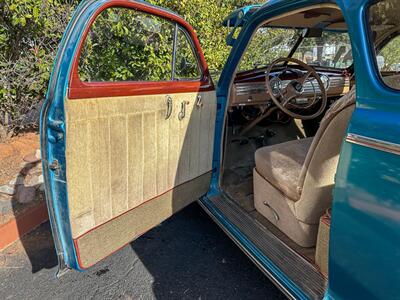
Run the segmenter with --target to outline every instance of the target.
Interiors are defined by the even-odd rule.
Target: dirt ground
[[[11,184],[11,180],[16,180],[17,176],[24,180],[24,184],[31,181],[31,179],[41,173],[41,162],[29,163],[28,158],[34,159],[37,150],[40,149],[39,136],[37,133],[32,132],[28,133],[24,133],[12,138],[8,141],[4,143],[0,143],[0,186],[7,185],[13,187],[17,190],[17,183]],[[0,193],[0,225],[6,223],[12,219],[18,217],[26,211],[37,205],[44,200],[44,196],[42,192],[37,189],[33,198],[26,202],[22,202],[17,199],[21,194],[15,192],[15,194],[11,195]]]
[[[40,148],[39,137],[38,133],[25,133],[12,138],[8,142],[4,143],[0,143],[0,185],[7,184],[21,169],[24,162],[23,158],[29,154]]]

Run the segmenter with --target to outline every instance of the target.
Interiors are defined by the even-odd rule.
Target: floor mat
[[[245,136],[240,136],[234,128],[228,126],[227,133],[227,141],[224,159],[224,168],[222,176],[222,186],[227,195],[244,209],[248,212],[254,211],[253,190],[253,168],[255,167],[254,154],[258,148],[281,143],[292,140],[303,138],[304,134],[300,123],[296,121],[292,121],[287,124],[271,124],[267,126],[256,126]]]
[[[247,212],[251,212],[255,210],[253,196],[254,198],[253,191],[253,182],[252,177],[251,177],[246,180],[242,182],[235,185],[229,185],[225,192],[237,203]]]

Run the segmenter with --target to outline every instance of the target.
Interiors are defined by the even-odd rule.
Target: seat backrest
[[[399,89],[400,87],[400,74],[394,74],[392,75],[383,77],[384,82],[390,87],[395,89]]]
[[[309,224],[317,224],[321,215],[330,207],[332,200],[332,192],[334,185],[334,180],[338,163],[340,150],[352,113],[355,107],[355,87],[349,92],[337,101],[330,107],[322,120],[305,159],[299,179],[297,188],[301,198],[296,203],[296,214],[298,219]]]

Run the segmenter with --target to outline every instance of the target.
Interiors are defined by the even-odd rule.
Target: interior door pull
[[[178,118],[180,121],[184,119],[186,114],[186,105],[190,104],[189,103],[189,101],[183,101],[181,104],[181,110],[178,115]]]
[[[196,101],[196,105],[199,109],[200,108],[203,106],[203,102],[202,97],[201,95],[198,95]]]
[[[166,111],[165,120],[169,119],[172,113],[173,103],[171,96],[167,95],[166,98],[166,107],[167,105]]]

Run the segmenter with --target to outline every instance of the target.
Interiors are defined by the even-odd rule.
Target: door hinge
[[[59,174],[59,170],[61,169],[61,165],[59,163],[57,159],[54,159],[51,164],[48,165],[50,166],[48,166],[50,170],[54,171],[56,176],[60,175]]]

